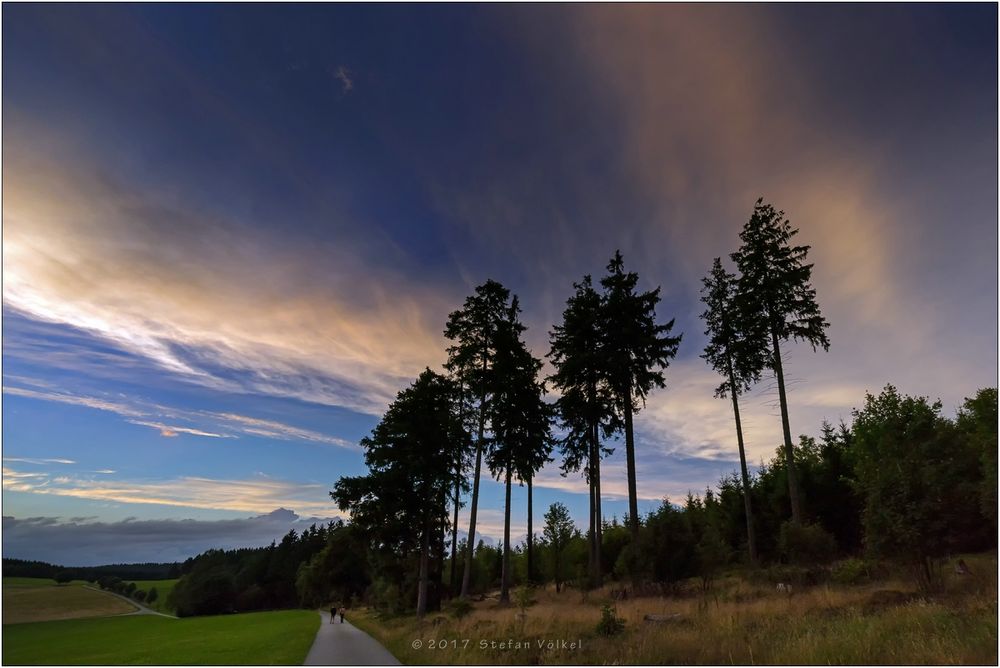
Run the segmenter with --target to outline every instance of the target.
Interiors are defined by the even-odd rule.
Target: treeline
[[[179,616],[203,615],[297,607],[312,607],[326,601],[316,598],[315,592],[321,589],[328,593],[332,587],[325,586],[331,577],[336,579],[346,597],[363,594],[368,586],[369,567],[364,543],[351,540],[353,529],[338,521],[325,525],[313,525],[299,533],[292,529],[281,540],[266,547],[228,550],[209,550],[184,562],[180,567],[181,577],[171,593],[169,602]]]
[[[51,564],[46,562],[8,558],[4,558],[2,562],[3,576],[44,578],[62,581],[80,580],[96,582],[102,577],[116,577],[123,580],[147,580],[166,579],[178,577],[181,571],[181,563],[149,563],[104,565],[91,567],[70,567]]]
[[[159,591],[155,585],[146,590],[140,589],[135,582],[125,581],[115,576],[102,576],[96,581],[101,589],[113,592],[133,599],[138,602],[151,604],[155,602],[159,599]]]

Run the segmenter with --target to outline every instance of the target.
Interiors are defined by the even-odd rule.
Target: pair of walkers
[[[339,611],[340,623],[344,623],[344,619],[345,609],[344,607],[337,608],[337,606],[330,607],[330,623],[334,623],[336,617]]]

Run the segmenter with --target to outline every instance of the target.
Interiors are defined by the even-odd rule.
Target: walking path
[[[381,644],[363,631],[354,626],[348,621],[341,623],[338,619],[331,625],[329,611],[320,611],[321,624],[313,644],[303,665],[401,665],[399,661]]]
[[[138,609],[133,612],[125,613],[116,616],[139,615],[156,615],[176,619],[177,617],[153,610],[128,597],[109,590],[104,590],[87,585],[83,585],[84,588],[110,595],[115,596],[129,603]]]

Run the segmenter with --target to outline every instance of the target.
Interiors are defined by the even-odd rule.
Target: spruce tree
[[[614,397],[608,381],[609,371],[603,340],[603,305],[601,296],[593,287],[591,277],[586,275],[580,283],[574,283],[575,292],[567,301],[562,323],[555,326],[550,334],[550,351],[548,355],[556,370],[549,379],[562,393],[555,406],[564,435],[560,442],[563,475],[583,469],[589,484],[590,503],[589,516],[589,564],[592,582],[595,586],[600,584],[601,564],[601,532],[602,518],[600,492],[600,459],[614,451],[601,445],[599,436],[609,437],[622,426],[614,407]]]
[[[655,307],[660,300],[660,288],[646,292],[637,292],[638,274],[625,271],[621,253],[617,250],[607,267],[609,274],[600,280],[604,289],[603,302],[603,336],[605,361],[611,388],[616,396],[616,408],[621,417],[625,436],[629,502],[629,523],[633,545],[638,545],[639,523],[638,514],[633,417],[652,389],[665,387],[664,372],[676,354],[683,335],[671,336],[674,319],[662,325],[656,323]]]
[[[448,497],[453,479],[452,469],[456,449],[463,447],[467,437],[454,409],[456,389],[449,379],[426,369],[411,386],[399,393],[371,434],[361,441],[369,471],[366,476],[344,477],[337,482],[331,495],[342,510],[351,512],[352,523],[364,529],[382,549],[389,549],[402,559],[416,549],[418,557],[418,582],[417,615],[427,612],[433,534],[440,534],[438,520],[447,514]]]
[[[515,478],[522,482],[529,480],[548,460],[548,454],[551,450],[550,423],[550,411],[543,399],[546,387],[537,377],[543,363],[530,354],[521,337],[526,327],[519,321],[519,301],[514,297],[506,318],[499,330],[494,370],[496,385],[490,408],[490,417],[494,435],[494,443],[487,457],[487,464],[492,474],[505,484],[505,512],[500,601],[509,603],[510,565],[511,486]]]
[[[475,293],[466,299],[463,308],[450,314],[444,334],[453,344],[448,349],[448,359],[446,366],[453,378],[469,391],[470,413],[475,415],[476,424],[475,461],[470,509],[470,519],[461,592],[462,597],[468,596],[472,572],[482,459],[490,446],[486,436],[489,406],[495,387],[493,368],[497,350],[497,338],[509,307],[510,292],[496,281],[489,280],[475,289]]]
[[[715,397],[724,398],[728,395],[732,401],[736,427],[747,529],[748,547],[751,563],[758,562],[751,498],[751,488],[747,465],[738,397],[760,379],[761,372],[766,362],[764,351],[767,345],[766,333],[761,327],[753,328],[755,321],[741,322],[735,303],[736,289],[736,277],[722,268],[721,259],[717,257],[708,276],[703,279],[702,299],[707,309],[700,315],[706,324],[705,334],[710,338],[701,356],[725,379],[715,390]]]
[[[802,502],[794,460],[783,366],[781,356],[781,343],[790,340],[809,342],[815,352],[818,346],[828,351],[830,343],[826,333],[829,324],[821,315],[811,281],[812,264],[806,262],[809,246],[790,245],[798,231],[792,228],[784,213],[758,199],[751,216],[739,235],[743,245],[731,256],[740,273],[737,285],[737,302],[743,327],[762,328],[770,340],[766,366],[773,371],[777,383],[785,453],[785,462],[794,523],[803,522]]]

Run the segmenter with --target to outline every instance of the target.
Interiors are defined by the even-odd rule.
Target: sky
[[[394,396],[425,368],[442,369],[446,318],[479,285],[492,277],[519,295],[531,350],[542,357],[576,280],[600,275],[617,248],[644,289],[662,288],[657,317],[684,334],[679,353],[636,420],[639,511],[711,486],[738,468],[731,403],[712,397],[719,379],[699,356],[706,342],[698,291],[714,257],[730,254],[758,196],[784,210],[810,252],[818,301],[829,322],[830,352],[787,346],[791,433],[817,435],[824,419],[837,423],[886,384],[942,401],[946,415],[997,377],[997,6],[979,5],[45,5],[3,5],[3,555],[72,565],[184,559],[208,548],[266,544],[289,530],[342,515],[327,495],[337,478],[366,471],[359,445]],[[782,438],[773,383],[767,379],[741,400],[750,462],[769,461]],[[557,459],[535,481],[535,527],[549,504],[561,500],[584,525],[587,485],[577,473],[562,477]],[[605,514],[622,518],[627,508],[624,448],[614,441],[602,478]],[[502,535],[503,487],[485,481],[478,524],[488,538]],[[513,500],[514,536],[525,534],[526,490],[517,488]]]

